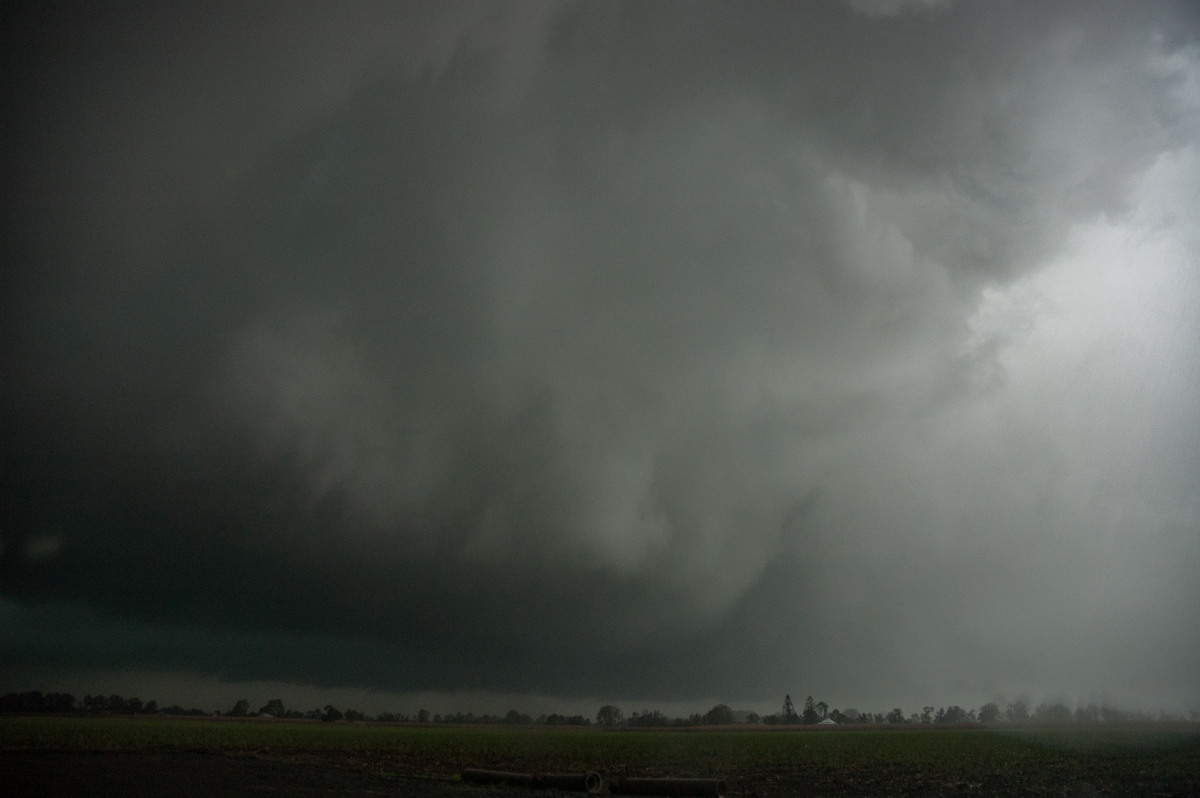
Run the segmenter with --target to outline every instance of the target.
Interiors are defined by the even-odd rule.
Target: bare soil
[[[97,798],[101,796],[194,798],[268,796],[416,796],[420,798],[462,795],[461,786],[450,780],[416,779],[338,765],[332,762],[291,762],[250,756],[203,752],[165,753],[122,752],[0,751],[0,793],[25,798]],[[478,798],[512,797],[514,793],[480,790],[470,793]]]
[[[274,796],[413,796],[417,798],[558,798],[581,793],[484,786],[458,781],[456,773],[438,773],[426,763],[409,763],[345,753],[287,757],[275,752],[268,756],[201,751],[152,752],[0,750],[0,794],[36,798],[123,796],[131,798],[170,796],[176,798]],[[807,770],[803,773],[770,771],[726,775],[730,798],[775,798],[779,796],[1070,796],[1200,796],[1200,775],[1193,763],[1167,770],[1116,767],[1100,758],[1058,768],[965,774],[944,769],[870,768]]]

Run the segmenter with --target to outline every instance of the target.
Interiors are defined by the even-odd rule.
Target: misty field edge
[[[155,751],[201,749],[228,752],[370,752],[437,760],[447,763],[485,764],[490,761],[572,764],[585,768],[616,763],[629,768],[650,769],[686,766],[711,772],[791,765],[904,765],[934,761],[961,762],[986,767],[1075,756],[1120,754],[1135,755],[1151,751],[1189,752],[1200,768],[1200,724],[1147,724],[1139,726],[1038,728],[1010,727],[805,729],[720,728],[673,731],[456,727],[378,724],[335,724],[197,719],[0,716],[0,749]]]

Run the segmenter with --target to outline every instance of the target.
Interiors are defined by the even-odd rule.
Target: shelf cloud
[[[187,673],[223,679],[405,692],[444,691],[672,702],[713,699],[771,708],[788,691],[871,708],[1053,694],[1185,709],[1200,707],[1200,372],[1200,19],[1191,3],[850,2],[843,4],[573,3],[302,4],[45,5],[6,12],[3,372],[4,497],[0,557],[0,674],[18,690],[39,670]]]

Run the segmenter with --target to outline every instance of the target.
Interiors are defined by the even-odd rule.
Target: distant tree
[[[35,690],[17,694],[12,694],[16,699],[22,711],[34,713],[40,713],[45,710],[46,698],[41,692]]]
[[[1020,699],[1016,699],[1006,705],[1004,713],[1004,719],[1009,722],[1024,722],[1029,720],[1029,713],[1026,703]]]
[[[610,727],[620,724],[623,716],[621,710],[617,707],[613,705],[603,705],[597,713],[597,722],[601,725]]]
[[[30,691],[32,692],[20,693],[12,692],[0,698],[0,712],[23,713],[41,713],[45,711],[45,700],[40,691]]]
[[[249,715],[250,709],[250,705],[248,699],[239,699],[227,715],[231,717],[245,717]]]
[[[429,722],[430,718],[430,712],[426,709],[420,709],[417,714],[417,718],[418,722],[424,723]]]
[[[269,715],[278,718],[282,718],[286,716],[286,710],[281,699],[275,698],[272,699],[258,711],[257,715]]]
[[[75,700],[70,694],[58,693],[51,693],[43,695],[40,691],[28,691],[20,693],[12,692],[0,698],[0,711],[5,712],[28,714],[58,713],[73,711],[75,707]]]
[[[1069,722],[1072,716],[1070,709],[1065,706],[1061,701],[1052,703],[1044,703],[1038,706],[1033,715],[1033,720],[1042,723],[1048,723],[1059,724]]]
[[[510,709],[503,718],[503,722],[507,724],[519,725],[526,724],[530,724],[534,721],[528,714],[520,713],[514,709]]]
[[[890,724],[899,724],[904,722],[904,715],[901,709],[897,707],[890,711],[886,716],[886,722]]]
[[[1001,719],[1001,711],[998,705],[994,702],[989,702],[982,706],[978,712],[978,720],[983,723],[995,723]]]
[[[365,720],[365,713],[348,708],[343,715],[344,719],[349,722],[360,722]]]
[[[761,716],[756,713],[752,711],[747,713],[744,722],[750,724],[760,724],[762,720]]]
[[[781,722],[785,724],[793,724],[798,723],[800,719],[789,694],[785,696],[785,701],[783,705],[781,716]]]
[[[706,725],[726,725],[733,724],[735,720],[733,712],[731,708],[724,704],[718,704],[708,711],[702,718],[702,723]]]
[[[815,708],[817,712],[821,719],[825,719],[828,715],[828,705],[823,701],[821,701],[816,704]]]
[[[818,723],[821,718],[817,710],[813,697],[811,695],[806,698],[803,711],[802,719],[805,724],[813,724]]]
[[[145,703],[143,710],[143,713],[149,715],[158,714],[159,710],[156,700],[152,699]]]
[[[70,712],[75,710],[76,706],[76,701],[73,695],[66,693],[49,693],[44,698],[44,711],[54,713]]]
[[[332,705],[326,705],[323,713],[320,717],[320,720],[326,722],[335,722],[343,719],[343,713],[338,710]]]
[[[1102,704],[1099,711],[1100,715],[1099,720],[1103,722],[1110,722],[1135,720],[1140,717],[1140,713],[1120,709],[1107,704]],[[1189,713],[1189,718],[1193,720],[1200,720],[1200,717],[1194,718],[1190,718],[1191,714],[1200,715],[1200,711],[1193,713]]]
[[[920,718],[920,722],[928,724],[933,722],[933,715],[935,708],[932,706],[923,706]]]
[[[938,710],[938,722],[943,723],[963,723],[967,722],[971,719],[968,713],[960,707],[955,704],[942,710]]]
[[[663,727],[669,725],[670,721],[663,712],[656,710],[644,710],[640,714],[635,712],[628,721],[629,726],[642,727]]]

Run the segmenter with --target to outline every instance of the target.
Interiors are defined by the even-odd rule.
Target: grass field
[[[641,731],[528,727],[464,727],[363,725],[203,719],[0,717],[0,748],[64,751],[116,751],[152,753],[202,751],[296,762],[321,762],[391,774],[452,779],[465,767],[490,767],[534,772],[596,770],[608,775],[667,775],[722,776],[746,795],[788,794],[802,788],[835,795],[884,793],[1059,794],[1200,794],[1200,729],[1194,726],[1038,729],[941,728]]]

